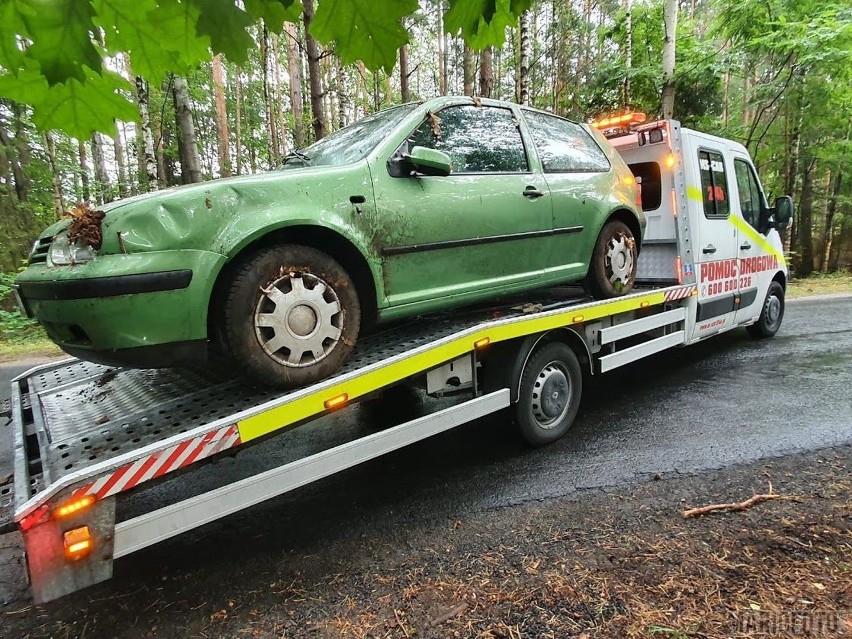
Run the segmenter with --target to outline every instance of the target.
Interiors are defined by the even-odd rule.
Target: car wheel
[[[761,313],[757,321],[753,324],[747,327],[747,330],[752,337],[759,338],[768,338],[774,336],[780,328],[783,319],[785,303],[785,292],[782,286],[776,280],[770,283]]]
[[[583,287],[598,299],[614,297],[627,294],[634,285],[638,260],[638,249],[633,233],[626,224],[618,220],[611,220],[604,225],[593,250],[591,264]]]
[[[266,385],[291,388],[318,381],[334,373],[351,354],[360,329],[360,306],[358,296],[351,278],[339,263],[324,253],[309,247],[291,244],[262,249],[241,264],[234,273],[227,287],[223,312],[224,318],[222,329],[225,351],[252,378]]]
[[[572,424],[578,411],[582,392],[582,373],[578,359],[570,347],[561,342],[550,342],[536,349],[526,364],[520,381],[518,401],[515,406],[515,418],[521,434],[531,445],[542,445],[554,442],[565,434]]]

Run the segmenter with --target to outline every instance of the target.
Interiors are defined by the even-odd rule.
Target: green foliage
[[[12,294],[12,284],[17,273],[0,272],[0,342],[15,343],[20,344],[41,336],[43,333],[38,323],[34,320],[25,318],[14,305]]]
[[[35,121],[41,129],[60,129],[83,140],[96,131],[112,133],[114,119],[133,120],[132,87],[105,67],[105,56],[126,53],[135,72],[157,85],[169,71],[185,76],[209,57],[208,48],[238,64],[245,64],[254,42],[247,29],[262,19],[270,30],[280,32],[284,21],[297,21],[302,5],[296,0],[23,0],[7,0],[0,4],[0,96],[33,107]],[[392,70],[398,48],[410,40],[402,22],[418,10],[418,0],[394,0],[377,9],[375,0],[319,0],[311,33],[323,44],[332,44],[344,64],[362,60],[369,69]],[[461,33],[475,48],[504,43],[506,27],[515,23],[521,11],[529,7],[532,0],[452,0],[446,16],[447,30]]]

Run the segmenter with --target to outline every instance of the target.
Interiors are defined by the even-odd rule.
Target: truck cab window
[[[698,154],[702,189],[703,204],[705,216],[709,219],[724,219],[728,217],[730,210],[728,194],[728,186],[723,156],[719,153],[705,150],[700,150]]]
[[[756,179],[752,170],[748,163],[739,159],[735,159],[734,165],[741,210],[743,218],[753,227],[757,229],[760,225],[760,215],[763,208],[762,195]]]

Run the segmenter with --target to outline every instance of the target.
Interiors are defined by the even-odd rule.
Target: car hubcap
[[[781,312],[781,301],[777,296],[771,295],[767,301],[766,306],[766,318],[768,326],[773,327],[779,319]]]
[[[264,351],[277,362],[290,367],[304,367],[317,363],[330,354],[341,338],[343,315],[338,297],[333,288],[320,278],[310,273],[290,273],[277,279],[261,290],[261,295],[254,314],[254,324],[257,337]]]
[[[534,420],[544,429],[550,429],[559,423],[568,411],[572,395],[572,387],[567,373],[561,363],[551,362],[541,370],[535,382],[532,393],[531,409]]]
[[[633,272],[634,259],[633,250],[633,239],[623,235],[619,235],[610,239],[608,243],[608,249],[606,255],[606,272],[609,280],[615,290],[620,290],[628,285]]]

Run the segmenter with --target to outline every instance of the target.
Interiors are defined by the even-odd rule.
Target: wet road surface
[[[521,442],[502,415],[489,417],[373,461],[118,561],[114,581],[97,587],[98,594],[156,586],[156,567],[165,563],[203,583],[205,572],[217,572],[222,554],[236,553],[261,570],[263,555],[331,551],[338,538],[353,530],[370,537],[434,522],[460,520],[477,513],[570,494],[582,489],[623,486],[658,476],[692,474],[753,461],[850,443],[852,434],[852,296],[841,299],[790,301],[783,327],[773,340],[753,341],[742,329],[691,347],[658,355],[588,382],[578,419],[568,437],[550,446],[533,450]],[[152,504],[163,504],[315,451],[369,430],[374,413],[364,407],[356,407],[253,447],[237,455],[136,496],[121,509],[127,517]],[[21,597],[21,589],[12,587],[9,574],[0,574],[0,602]],[[251,588],[252,571],[248,565],[240,576],[241,587]],[[3,388],[17,371],[1,367]]]

